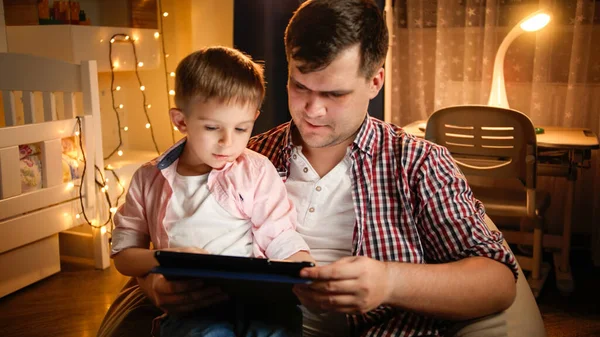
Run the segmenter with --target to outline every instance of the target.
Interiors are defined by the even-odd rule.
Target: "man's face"
[[[298,129],[304,146],[315,148],[322,148],[336,145],[353,138],[363,122],[367,111],[369,100],[376,96],[383,83],[383,69],[379,70],[373,77],[367,79],[359,73],[360,57],[360,47],[356,45],[341,52],[330,65],[323,69],[303,74],[297,67],[301,62],[291,59],[289,63],[289,76],[287,85],[289,100],[289,108],[292,118]]]

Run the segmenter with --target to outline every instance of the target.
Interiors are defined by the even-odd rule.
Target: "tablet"
[[[154,255],[160,265],[152,269],[151,273],[163,274],[169,280],[186,279],[193,278],[202,279],[206,284],[219,286],[227,293],[236,297],[249,299],[255,301],[265,299],[278,299],[286,301],[297,301],[291,290],[293,284],[310,284],[310,279],[300,278],[300,269],[314,266],[313,262],[297,262],[277,261],[261,258],[240,257],[167,251],[156,251]]]

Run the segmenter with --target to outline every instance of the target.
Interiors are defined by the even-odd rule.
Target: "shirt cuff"
[[[308,246],[299,233],[294,230],[288,230],[281,233],[275,238],[271,242],[265,251],[265,255],[270,259],[276,259],[283,260],[300,251],[310,251]]]

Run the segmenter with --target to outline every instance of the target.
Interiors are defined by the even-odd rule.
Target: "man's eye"
[[[344,94],[338,93],[329,93],[329,96],[335,98],[339,98],[344,96]]]
[[[300,85],[296,83],[293,85],[295,86],[297,90],[303,90],[307,89],[305,87]]]
[[[211,131],[217,130],[217,127],[211,126],[205,126],[205,129]]]

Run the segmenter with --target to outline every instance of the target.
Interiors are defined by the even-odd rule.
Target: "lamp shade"
[[[509,46],[514,40],[524,32],[535,32],[545,27],[550,21],[551,17],[546,11],[540,10],[529,15],[515,25],[501,43],[496,55],[494,65],[492,81],[492,85],[488,102],[488,105],[509,108],[506,92],[504,76],[504,59]]]

